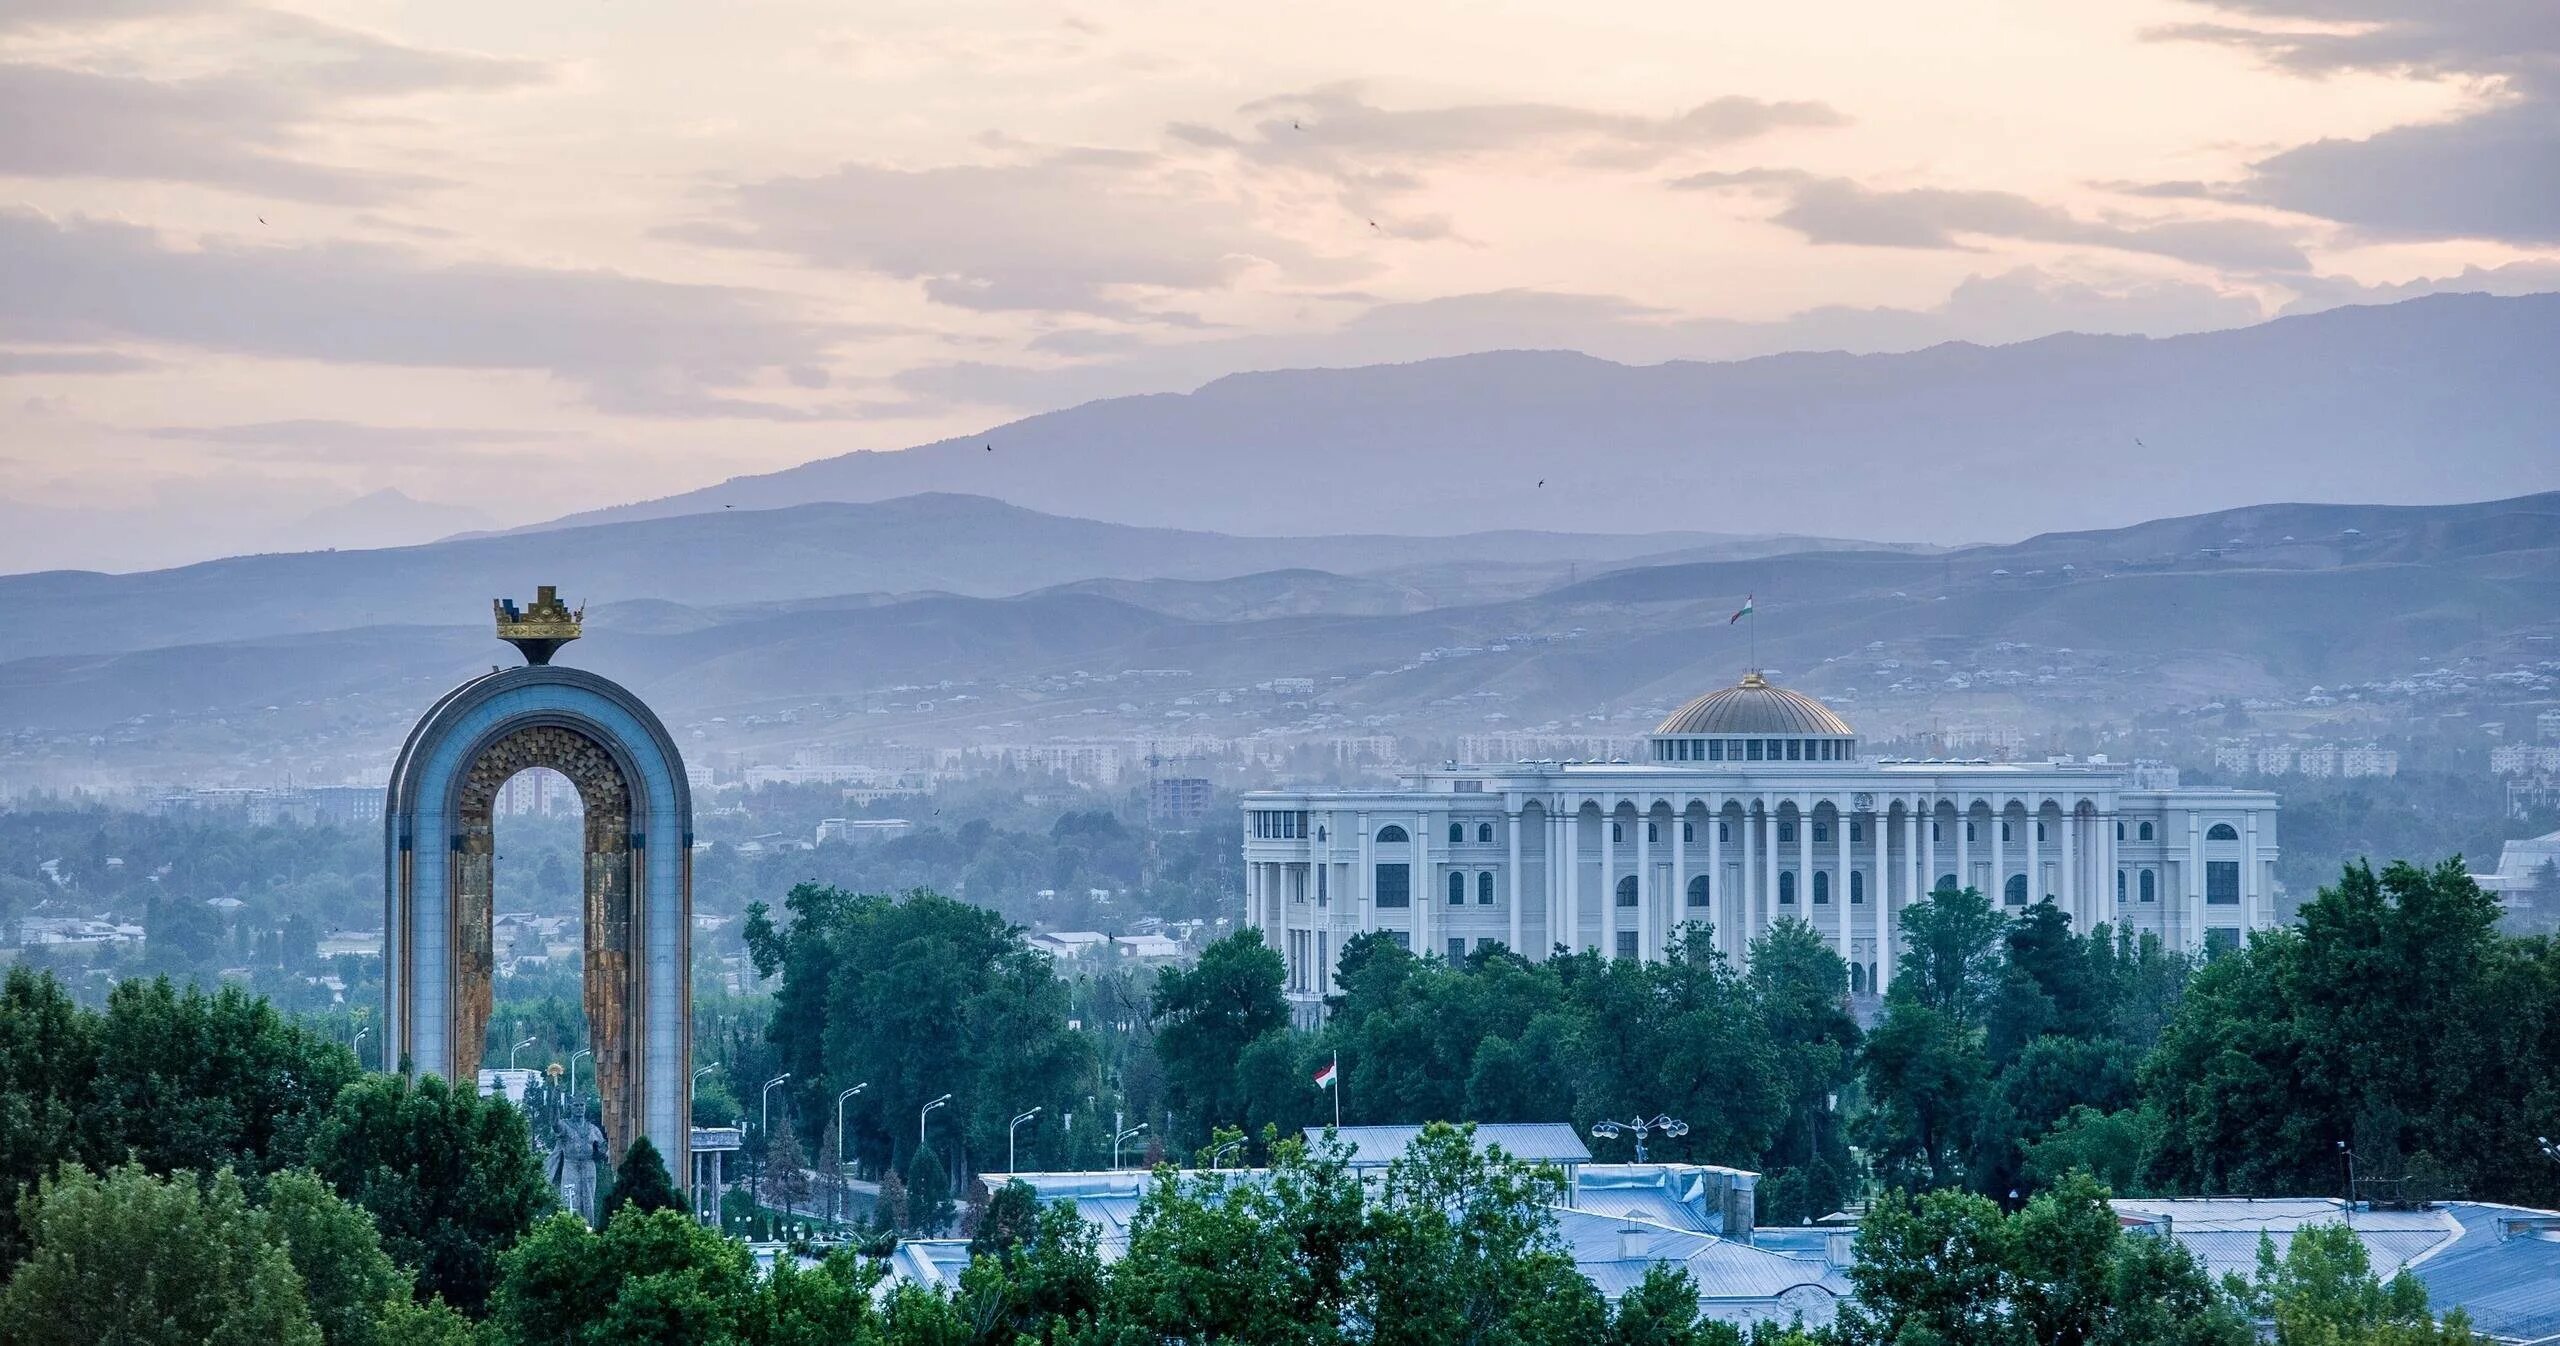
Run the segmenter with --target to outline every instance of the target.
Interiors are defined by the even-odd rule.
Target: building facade
[[[1356,934],[1383,931],[1418,952],[1455,958],[1498,943],[1543,958],[1560,948],[1658,960],[1685,926],[1703,922],[1727,957],[1744,962],[1751,941],[1780,919],[1805,920],[1850,963],[1853,991],[1884,991],[1893,976],[1901,911],[1934,889],[1973,886],[2013,913],[2050,896],[2081,930],[2101,925],[2155,935],[2177,951],[2229,947],[2276,920],[2277,799],[2271,792],[2179,787],[2131,764],[2085,761],[1900,760],[1860,756],[1851,726],[1822,704],[1753,675],[1683,705],[1643,740],[1642,761],[1521,761],[1507,766],[1445,765],[1408,774],[1396,790],[1255,791],[1244,798],[1247,917],[1287,962],[1290,992],[1306,1005],[1331,992],[1337,953]]]

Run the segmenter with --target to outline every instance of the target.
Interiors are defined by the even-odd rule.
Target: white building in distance
[[[1247,918],[1287,960],[1290,991],[1305,1007],[1331,991],[1336,955],[1352,936],[1381,930],[1415,951],[1455,958],[1497,943],[1541,958],[1558,947],[1656,960],[1687,923],[1711,923],[1719,949],[1741,962],[1752,939],[1790,916],[1811,923],[1851,965],[1852,990],[1883,991],[1893,977],[1900,911],[1934,889],[1972,886],[2014,913],[2050,896],[2083,931],[2101,924],[2156,936],[2182,952],[2226,948],[2276,921],[2277,796],[2263,791],[2179,787],[2131,764],[2090,761],[2009,762],[1862,758],[1854,730],[1825,705],[1752,675],[1683,705],[1644,739],[1643,761],[1523,761],[1507,766],[1446,765],[1407,774],[1395,790],[1260,790],[1244,797]]]

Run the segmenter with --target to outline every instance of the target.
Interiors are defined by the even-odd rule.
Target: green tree
[[[439,1296],[467,1313],[478,1313],[489,1299],[501,1255],[554,1204],[521,1116],[502,1098],[484,1098],[429,1076],[413,1083],[398,1076],[373,1076],[348,1087],[316,1129],[310,1149],[311,1167],[342,1195],[373,1213],[386,1251],[416,1273],[419,1297]]]
[[[1244,1091],[1238,1067],[1249,1046],[1266,1035],[1283,1031],[1290,1023],[1284,993],[1286,967],[1277,952],[1264,943],[1259,930],[1246,929],[1206,946],[1194,967],[1167,969],[1157,980],[1153,1000],[1157,1029],[1155,1048],[1166,1069],[1170,1101],[1190,1119],[1193,1135],[1205,1135],[1214,1126],[1239,1124],[1245,1120]]]
[[[15,1194],[28,1192],[58,1165],[80,1161],[87,1153],[81,1132],[82,1118],[94,1090],[97,1070],[96,1019],[80,1009],[53,976],[12,967],[0,989],[0,1195],[0,1266],[12,1264],[24,1253]]]
[[[1786,1115],[1757,1159],[1764,1172],[1761,1194],[1762,1219],[1788,1225],[1826,1215],[1847,1203],[1852,1172],[1843,1115],[1835,1104],[1852,1082],[1861,1035],[1848,1003],[1848,965],[1806,923],[1783,920],[1753,946],[1748,984],[1760,1027],[1785,1083]]]
[[[491,1304],[491,1321],[516,1343],[616,1346],[644,1343],[683,1346],[734,1341],[757,1316],[755,1269],[744,1245],[700,1226],[680,1210],[644,1211],[626,1206],[600,1234],[565,1212],[542,1222],[503,1256],[504,1273]]]
[[[1650,1265],[1642,1279],[1623,1294],[1613,1315],[1607,1340],[1610,1346],[1740,1346],[1741,1336],[1728,1326],[1701,1321],[1696,1284],[1685,1269],[1661,1262]]]
[[[273,1235],[281,1239],[302,1282],[305,1300],[327,1346],[376,1346],[385,1302],[409,1299],[412,1279],[385,1254],[373,1219],[366,1211],[340,1198],[324,1181],[304,1170],[284,1170],[268,1179],[262,1206]]]
[[[125,1165],[100,1178],[72,1168],[43,1183],[26,1204],[23,1219],[32,1250],[0,1295],[0,1338],[17,1346],[150,1346],[181,1342],[211,1346],[322,1346],[323,1338],[306,1305],[303,1284],[286,1249],[244,1199],[239,1179],[226,1171],[203,1183],[190,1172],[159,1179],[137,1165]]]
[[[664,1210],[689,1211],[689,1203],[675,1185],[656,1147],[645,1134],[634,1140],[616,1170],[613,1181],[600,1206],[601,1217],[609,1223],[617,1211],[627,1204],[645,1212]]]
[[[2255,1279],[2245,1288],[2251,1309],[2261,1318],[2273,1324],[2277,1346],[2465,1346],[2477,1340],[2458,1312],[2440,1326],[2430,1313],[2425,1287],[2404,1270],[2385,1282],[2373,1273],[2363,1240],[2344,1224],[2322,1224],[2298,1229],[2281,1258],[2262,1236]]]

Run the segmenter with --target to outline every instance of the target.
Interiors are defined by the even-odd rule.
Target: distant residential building
[[[2320,779],[2332,778],[2337,775],[2338,751],[2334,744],[2302,748],[2297,757],[2297,773],[2305,778]]]
[[[816,844],[825,845],[834,842],[863,842],[884,840],[905,834],[912,830],[912,823],[906,819],[839,819],[822,820],[816,831]]]
[[[2399,763],[2398,751],[2371,745],[2363,745],[2341,748],[2338,758],[2339,775],[2344,778],[2387,778],[2396,776]]]
[[[2489,750],[2489,763],[2492,773],[2504,775],[2560,773],[2560,744],[2538,744],[2518,742],[2496,745]]]
[[[2255,770],[2259,775],[2284,775],[2293,768],[2295,752],[2291,745],[2276,745],[2259,748],[2255,758]]]
[[[306,792],[311,802],[313,816],[319,821],[338,824],[359,824],[382,822],[386,791],[380,786],[315,787]]]
[[[2220,744],[2214,748],[2213,760],[2216,770],[2234,774],[2244,774],[2252,770],[2258,759],[2253,749],[2248,744]]]
[[[2547,743],[2560,743],[2560,709],[2540,711],[2536,720],[2538,738]]]
[[[1160,828],[1185,829],[1197,826],[1207,815],[1211,807],[1213,791],[1210,780],[1197,777],[1172,777],[1151,780],[1149,791],[1149,813],[1151,823]]]

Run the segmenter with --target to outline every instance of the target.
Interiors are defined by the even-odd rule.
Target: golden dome
[[[1654,730],[1656,735],[1724,735],[1853,736],[1853,729],[1828,707],[1804,695],[1772,685],[1757,671],[1746,673],[1738,685],[1708,692],[1679,707]]]

